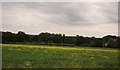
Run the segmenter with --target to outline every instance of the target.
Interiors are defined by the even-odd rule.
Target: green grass
[[[28,45],[10,44],[0,44],[1,47],[2,45],[2,54],[3,52],[2,59],[2,64],[3,68],[117,68],[118,66],[118,51],[117,49],[105,48],[95,48],[83,47],[79,48],[77,47],[73,47],[55,46],[48,46]]]

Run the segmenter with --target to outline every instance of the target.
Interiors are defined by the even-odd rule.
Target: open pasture
[[[56,46],[52,46],[34,45],[29,45],[11,44],[1,44],[0,46],[2,46],[2,64],[3,68],[117,68],[118,66],[118,51],[117,49],[105,48],[98,48],[80,47],[74,47]]]

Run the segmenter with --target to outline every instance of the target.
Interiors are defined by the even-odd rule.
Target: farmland
[[[2,64],[3,68],[117,68],[118,66],[118,51],[117,49],[107,48],[102,48],[84,47],[73,47],[57,46],[53,46],[37,45],[33,45],[15,44],[0,44],[0,48],[2,45],[2,54],[3,52],[2,59]]]

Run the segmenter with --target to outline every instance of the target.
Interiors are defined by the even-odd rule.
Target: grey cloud
[[[69,27],[73,26],[73,28],[77,27],[78,28],[77,26],[79,26],[79,28],[86,27],[92,27],[96,26],[98,27],[101,25],[104,25],[106,28],[109,24],[116,25],[112,28],[115,28],[118,20],[117,19],[118,11],[118,7],[116,2],[4,2],[2,7],[3,11],[3,18],[2,16],[3,22],[3,30],[10,29],[14,29],[18,30],[22,28],[23,29],[27,29],[27,30],[31,28],[34,29],[38,28],[37,29],[43,31],[47,29],[53,31],[51,30],[56,30],[58,29],[53,27],[57,27],[62,29],[62,27]],[[98,26],[96,25],[100,25]],[[62,31],[64,31],[63,29]],[[78,30],[79,32],[79,29]]]
[[[118,2],[120,0],[4,0],[1,2]]]
[[[0,31],[2,28],[2,3],[0,1]]]
[[[111,23],[117,23],[118,21],[118,3],[114,2],[110,3],[106,3],[104,4],[100,3],[97,5],[102,7],[103,5],[103,9],[101,9],[104,13],[103,12],[103,17],[107,18],[109,20],[106,20],[106,22]]]
[[[22,7],[26,8],[24,9],[29,9],[31,13],[31,10],[34,10],[39,12],[38,15],[39,13],[43,14],[48,15],[49,19],[48,19],[46,20],[45,18],[46,22],[48,20],[49,23],[51,22],[52,23],[63,25],[84,25],[86,23],[89,25],[93,25],[90,23],[96,23],[94,22],[98,20],[102,21],[100,20],[104,20],[105,21],[100,23],[106,23],[113,22],[113,23],[115,22],[116,24],[117,8],[116,10],[117,6],[116,3],[90,3],[84,2],[86,3],[11,3],[11,4],[9,3],[8,5],[4,5],[3,3],[3,7],[5,6],[9,7],[12,4],[12,5],[13,8],[17,7],[15,8],[20,8],[22,12]],[[96,13],[95,12],[96,16],[90,15],[93,12],[89,12],[94,10],[96,9],[97,12]],[[102,18],[101,15],[99,17],[99,12],[103,14]],[[96,19],[98,19],[96,20],[94,20],[92,17],[94,17]],[[116,7],[111,7],[114,5]],[[55,16],[52,18],[50,17]],[[61,22],[58,21],[61,20]],[[86,15],[87,13],[88,15]],[[55,21],[54,19],[55,17]],[[62,22],[64,23],[61,23]]]

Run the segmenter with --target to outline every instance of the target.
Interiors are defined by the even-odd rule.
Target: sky
[[[28,34],[38,34],[42,32],[59,33],[71,36],[74,36],[79,35],[91,37],[92,36],[98,37],[102,37],[106,35],[118,35],[118,3],[116,2],[3,2],[2,5],[2,31],[9,31],[17,33],[19,31],[23,31],[27,33]]]
[[[3,2],[119,2],[119,0],[0,0]]]

